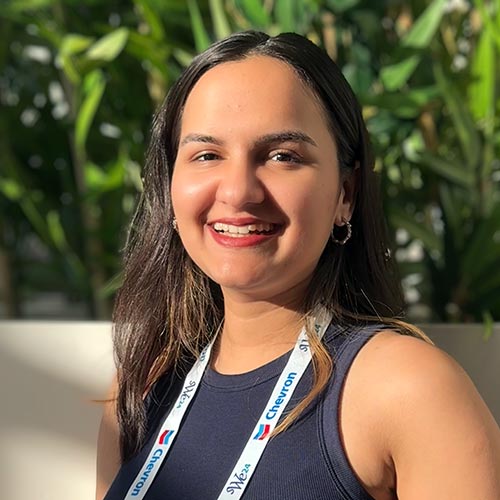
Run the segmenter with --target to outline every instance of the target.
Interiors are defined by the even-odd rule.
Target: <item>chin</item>
[[[250,291],[259,287],[262,283],[262,277],[256,276],[252,274],[251,275],[243,274],[240,272],[234,272],[229,275],[225,274],[215,273],[209,277],[223,289],[245,292],[246,291]]]

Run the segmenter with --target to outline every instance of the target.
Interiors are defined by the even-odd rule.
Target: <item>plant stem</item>
[[[11,270],[14,268],[11,256],[6,242],[5,233],[5,227],[3,219],[0,214],[0,295],[2,296],[5,307],[5,317],[10,318],[15,318],[20,316],[20,306],[14,284],[14,277]]]
[[[89,304],[90,314],[97,319],[108,319],[110,315],[110,305],[106,298],[100,297],[99,292],[105,285],[107,281],[103,261],[104,252],[101,240],[98,235],[99,227],[99,219],[96,213],[96,207],[88,200],[88,188],[85,176],[85,166],[87,162],[87,154],[84,148],[77,147],[73,130],[69,130],[68,135],[72,163],[75,179],[75,184],[79,202],[79,212],[82,228],[84,262],[89,274],[89,282],[87,288],[87,294],[89,298]],[[79,102],[80,89],[76,88],[66,76],[63,71],[60,71],[60,78],[69,106],[70,119],[74,123],[76,119]],[[61,2],[54,2],[54,15],[63,26],[64,24],[64,14]]]

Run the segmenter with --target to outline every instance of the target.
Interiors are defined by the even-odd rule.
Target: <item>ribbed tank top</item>
[[[222,375],[208,368],[168,456],[146,495],[145,500],[216,500],[245,445],[290,355],[290,352],[255,370],[239,375]],[[360,350],[375,333],[385,328],[382,324],[347,330],[330,325],[323,340],[334,360],[334,370],[327,389],[300,417],[291,427],[270,440],[243,496],[244,500],[370,500],[371,498],[359,482],[347,459],[339,431],[339,405],[345,378],[353,361]],[[147,406],[149,437],[139,453],[122,466],[104,500],[123,500],[133,480],[146,459],[160,426],[177,394],[168,388],[172,382],[161,377],[146,400]],[[313,374],[309,365],[287,408],[291,408],[306,395],[312,386]]]

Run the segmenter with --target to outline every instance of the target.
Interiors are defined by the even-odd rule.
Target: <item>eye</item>
[[[270,154],[270,159],[277,162],[284,163],[295,163],[293,164],[301,163],[302,161],[301,157],[295,153],[288,151],[275,151]]]
[[[206,152],[199,154],[192,159],[195,161],[204,162],[213,161],[219,159],[219,157],[217,154],[209,152]]]

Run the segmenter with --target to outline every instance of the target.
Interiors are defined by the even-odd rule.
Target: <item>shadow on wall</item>
[[[103,323],[79,324],[61,323],[9,322],[0,324],[0,397],[3,405],[0,414],[0,481],[2,485],[2,497],[11,500],[39,499],[56,500],[62,499],[87,500],[94,497],[95,459],[95,446],[102,405],[93,400],[103,398],[113,372],[109,324]],[[24,473],[30,471],[28,482]]]
[[[422,328],[436,344],[440,348],[451,355],[467,372],[495,418],[500,426],[500,324],[495,324],[492,335],[488,340],[484,340],[484,326],[479,324],[436,324],[432,325],[422,325]]]

